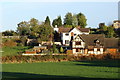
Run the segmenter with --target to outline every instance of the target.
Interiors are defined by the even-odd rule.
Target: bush
[[[5,46],[12,47],[17,45],[17,43],[11,40],[9,40],[5,42],[4,41],[3,46]]]
[[[2,57],[2,63],[7,63],[5,62],[10,63],[14,63],[18,62],[16,63],[26,62],[24,63],[36,62],[51,61],[58,61],[56,62],[63,61],[89,61],[104,60],[120,60],[120,54],[115,54],[117,55],[113,54],[115,55],[111,54],[102,54],[98,55],[93,55],[85,56],[81,55],[81,56],[67,55],[46,55],[42,56],[38,55],[34,56],[24,56],[20,55],[12,56],[8,56]]]
[[[23,44],[21,43],[17,43],[17,46],[23,46]]]

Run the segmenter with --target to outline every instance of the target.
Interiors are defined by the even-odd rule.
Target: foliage
[[[41,25],[39,28],[39,37],[41,40],[42,41],[47,41],[52,40],[52,39],[53,33],[52,35],[53,31],[53,30],[51,26],[49,25]]]
[[[76,15],[73,15],[72,20],[72,26],[74,27],[78,26],[78,22],[77,17]]]
[[[20,36],[24,36],[29,35],[31,31],[30,32],[30,28],[28,22],[24,21],[22,22],[21,22],[18,24],[17,31]]]
[[[53,20],[52,25],[54,28],[56,24],[58,27],[61,26],[62,26],[62,21],[61,16],[58,16],[58,18]]]
[[[108,28],[105,24],[104,26],[100,26],[100,31],[104,32],[107,31],[107,27]]]
[[[31,18],[29,22],[30,22],[29,26],[30,24],[30,27],[34,27],[37,26],[39,21],[37,19],[33,18],[32,19]]]
[[[64,25],[72,25],[72,13],[68,12],[65,16],[64,21]]]
[[[3,34],[1,35],[6,36],[13,36],[18,34],[14,31],[12,30],[8,31],[10,30],[7,30],[1,33]]]
[[[107,37],[111,38],[112,37],[114,36],[115,32],[114,33],[114,29],[111,25],[110,27],[109,25],[107,33]]]
[[[82,28],[86,28],[84,27],[88,24],[86,22],[87,20],[84,14],[80,13],[78,15],[77,13],[78,25],[79,26]]]
[[[60,48],[60,52],[63,53],[64,51],[64,50],[61,46]]]
[[[70,25],[64,25],[65,28],[72,28],[74,26]]]
[[[47,16],[45,22],[46,25],[50,25],[50,21],[49,16]]]
[[[52,50],[53,48],[53,53],[59,53],[59,52],[55,44],[53,44]]]

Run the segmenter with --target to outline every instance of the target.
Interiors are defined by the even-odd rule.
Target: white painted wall
[[[88,34],[90,33],[83,32],[82,33],[79,29],[75,28],[68,33],[70,35],[68,36],[64,35],[67,33],[62,33],[61,37],[62,41],[62,44],[65,44],[65,40],[69,40],[70,42],[71,38],[71,33],[74,32],[72,33],[76,34],[76,35],[72,37],[74,38],[78,35],[81,34]]]
[[[54,30],[55,31],[57,31],[58,33],[59,28],[55,27]]]
[[[94,51],[88,51],[88,54],[103,54],[103,48],[100,48],[100,51],[97,51],[97,48],[94,48]]]

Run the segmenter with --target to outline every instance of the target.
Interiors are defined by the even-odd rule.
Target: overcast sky
[[[39,20],[40,21],[44,21],[46,17],[46,16],[50,16],[49,17],[51,21],[56,18],[60,15],[62,18],[62,20],[67,12],[72,12],[70,13],[76,14],[81,12],[82,13],[86,16],[87,20],[87,27],[98,27],[98,24],[102,22],[105,22],[106,24],[107,25],[112,23],[113,21],[118,19],[118,2],[112,1],[112,0],[108,2],[104,2],[105,0],[103,2],[99,2],[93,1],[89,2],[85,1],[85,2],[80,1],[76,1],[72,0],[72,2],[53,2],[55,1],[49,2],[38,2],[31,0],[33,2],[24,1],[24,2],[6,1],[0,2],[0,12],[1,10],[0,19],[0,28],[2,25],[1,31],[10,30],[16,30],[17,26],[18,23],[22,21],[28,21],[32,18],[35,18]]]

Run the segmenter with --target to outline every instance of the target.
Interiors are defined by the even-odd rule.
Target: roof
[[[75,28],[71,28],[59,27],[59,31],[58,32],[64,33],[69,32],[73,29]],[[91,30],[88,28],[76,28],[78,29],[82,32],[89,32]]]
[[[118,48],[119,46],[119,39],[117,38],[105,38],[105,35],[103,34],[93,34],[85,35],[87,34],[83,34],[78,36],[82,36],[81,37],[84,41],[86,45],[85,47],[87,48],[91,46],[95,46],[95,41],[98,40],[100,41],[100,46],[104,46],[104,48]]]
[[[105,38],[105,42],[104,40],[105,46],[104,44],[105,48],[118,48],[118,40],[120,39],[112,38]]]
[[[57,31],[62,33],[71,31],[73,28],[68,28],[60,27],[59,26],[59,30]]]
[[[81,35],[80,35],[84,40],[86,44],[86,48],[88,46],[95,46],[95,41],[98,40],[100,41],[100,45],[103,46],[104,44],[104,35],[102,34],[91,34],[87,35],[83,34]]]
[[[119,22],[120,24],[120,20],[115,20],[114,23]]]

